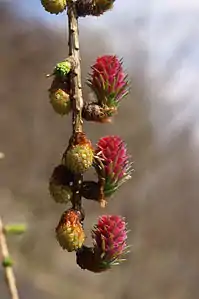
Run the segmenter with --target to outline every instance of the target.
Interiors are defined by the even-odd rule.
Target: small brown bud
[[[111,109],[107,109],[107,110],[103,108],[97,104],[93,103],[86,103],[83,108],[82,113],[82,117],[86,120],[88,121],[92,121],[102,123],[111,123],[111,118],[109,115],[109,110]]]

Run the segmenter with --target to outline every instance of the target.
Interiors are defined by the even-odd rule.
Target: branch
[[[73,114],[72,118],[73,124],[73,136],[75,140],[78,132],[82,132],[82,125],[83,123],[82,118],[83,98],[82,94],[81,71],[80,57],[79,44],[79,37],[78,22],[78,18],[76,12],[75,4],[74,0],[71,0],[68,5],[67,11],[68,17],[68,22],[69,38],[68,42],[69,50],[69,57],[72,56],[74,63],[74,68],[72,69],[72,73],[70,79],[70,95],[72,100],[73,106]],[[80,174],[75,176],[73,184],[74,191],[73,192],[73,200],[72,198],[73,208],[83,211],[82,210],[82,203],[80,191],[83,178],[82,174]]]
[[[77,18],[75,5],[74,0],[71,0],[71,1],[68,6],[68,17],[69,39],[68,43],[69,47],[69,55],[72,56],[75,62],[75,67],[71,76],[71,96],[73,103],[73,134],[78,132],[82,132],[82,117],[83,99],[82,94],[81,73],[80,59],[79,46],[79,39],[78,22]]]
[[[11,264],[7,265],[4,265],[5,275],[11,297],[11,299],[19,299],[18,291],[17,289],[15,277],[12,266]],[[5,233],[3,223],[1,217],[0,219],[0,250],[1,248],[2,261],[6,261],[7,258],[8,260],[10,256],[9,253],[8,247],[7,245]]]

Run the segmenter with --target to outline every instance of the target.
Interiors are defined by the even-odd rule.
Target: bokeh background
[[[67,56],[66,15],[52,16],[43,10],[39,0],[4,1],[0,0],[0,151],[6,155],[0,162],[0,214],[5,222],[26,222],[29,228],[27,233],[20,237],[8,237],[9,248],[15,261],[14,267],[21,299],[69,299],[78,298],[113,299],[199,299],[199,161],[198,157],[199,141],[199,53],[199,1],[147,0],[117,0],[112,11],[99,18],[85,18],[80,21],[80,34],[83,78],[84,82],[90,66],[98,55],[115,54],[124,58],[124,63],[131,79],[131,94],[123,101],[119,113],[112,125],[85,124],[85,130],[94,143],[100,136],[108,134],[118,134],[126,141],[134,163],[135,172],[131,181],[124,185],[105,210],[101,210],[97,204],[85,201],[87,235],[97,216],[103,213],[116,213],[125,216],[131,230],[129,239],[132,249],[127,262],[107,273],[94,275],[77,267],[75,261],[75,254],[62,251],[54,237],[54,229],[64,208],[55,204],[48,194],[48,179],[54,167],[58,164],[71,132],[70,118],[61,118],[53,112],[49,102],[47,92],[51,79],[46,79],[44,75],[51,71],[55,64]],[[1,268],[0,273],[0,299],[9,299]],[[88,90],[84,83],[84,97],[88,98]]]

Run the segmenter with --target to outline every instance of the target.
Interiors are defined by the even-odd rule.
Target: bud
[[[76,62],[73,56],[69,56],[68,58],[61,62],[57,63],[52,73],[47,75],[47,77],[55,76],[58,80],[63,79],[67,79],[68,76],[67,76],[70,72],[70,71],[75,69],[76,65]]]
[[[93,1],[94,3],[94,8],[93,15],[98,16],[99,16],[105,12],[113,8],[113,2],[114,4],[115,0],[95,0]]]
[[[7,234],[22,234],[26,232],[27,228],[26,224],[7,224],[9,225],[5,225],[4,228],[4,232]]]
[[[58,90],[54,90],[50,91],[49,95],[50,99],[50,102],[55,112],[61,115],[69,114],[72,108],[72,103],[71,105],[70,97],[68,93],[61,89],[56,89]]]
[[[115,215],[107,216],[109,215],[104,215],[99,218],[98,223],[94,227],[92,231],[92,235],[94,246],[93,248],[89,248],[84,246],[79,250],[77,252],[77,263],[82,269],[86,269],[96,273],[98,272],[102,272],[109,269],[114,265],[118,264],[125,260],[122,258],[127,252],[127,247],[126,243],[127,235],[126,224],[123,218],[119,216]]]
[[[76,2],[76,7],[77,15],[80,17],[84,17],[88,15],[99,16],[103,14],[105,12],[109,10],[113,7],[113,2],[114,4],[115,0],[79,0],[77,1]]]
[[[94,155],[94,151],[91,142],[86,137],[84,133],[77,133],[76,138],[71,146],[69,147],[64,155],[63,160],[64,164],[70,169],[70,171],[76,174],[82,174],[92,166],[93,162]]]
[[[71,149],[67,151],[65,158],[65,163],[68,168],[73,172],[76,174],[81,174],[88,170],[92,165],[93,161],[93,156],[94,156],[92,148],[88,145],[87,144],[85,145],[77,145]]]
[[[115,56],[109,55],[105,55],[101,57],[98,57],[95,63],[92,67],[92,72],[89,79],[87,83],[93,91],[97,97],[98,103],[101,107],[110,108],[112,109],[110,116],[114,115],[118,108],[122,98],[128,94],[128,85],[127,76],[124,72],[122,66],[122,61]]]
[[[49,89],[49,92],[55,91],[59,89],[61,89],[65,91],[65,92],[69,94],[70,88],[70,81],[68,76],[64,77],[60,76],[55,76]],[[48,77],[50,76],[52,75],[48,75]]]
[[[90,181],[84,181],[82,184],[81,189],[80,191],[82,196],[87,199],[99,202],[101,207],[104,208],[106,207],[107,203],[107,201],[105,197],[104,188],[104,182],[99,180],[98,182]]]
[[[132,167],[132,163],[129,162],[129,156],[127,152],[126,146],[122,139],[118,136],[105,136],[98,141],[97,146],[95,153],[97,155],[101,158],[104,166],[104,176],[105,182],[104,191],[105,197],[111,196],[114,192],[118,190],[122,184],[131,178],[131,174],[133,170]]]
[[[62,12],[66,9],[66,0],[41,0],[41,3],[45,10],[50,13],[53,14],[58,14]]]
[[[72,109],[72,103],[70,97],[70,84],[69,77],[67,77],[55,76],[49,89],[49,94],[50,102],[55,112],[59,113],[57,114],[63,115],[68,114]]]
[[[13,265],[13,261],[11,257],[10,256],[6,256],[8,257],[3,258],[2,262],[2,266],[6,268],[8,267],[12,267]]]
[[[49,190],[52,197],[57,203],[67,203],[71,200],[73,195],[72,188],[73,184],[74,176],[67,168],[67,167],[63,165],[58,165],[54,170],[50,179],[49,186]]]
[[[80,268],[84,270],[88,270],[95,273],[100,273],[105,271],[110,268],[108,267],[103,263],[102,259],[98,253],[94,251],[94,248],[85,246],[82,246],[76,253],[76,262],[79,266]]]
[[[53,72],[53,75],[62,77],[66,77],[68,73],[69,73],[71,69],[71,65],[70,61],[66,60],[58,63],[57,64]]]
[[[81,195],[85,198],[90,200],[94,200],[99,201],[100,195],[100,184],[96,182],[92,181],[85,181],[82,183],[81,190]]]
[[[69,209],[62,215],[59,223],[56,229],[56,236],[59,243],[62,248],[68,250],[66,251],[70,252],[74,251],[78,249],[83,245],[85,238],[85,234],[81,222],[80,224],[81,218],[81,214],[80,212],[73,209]]]
[[[115,110],[112,110],[114,109],[107,107],[106,109],[105,107],[103,108],[97,104],[93,103],[87,103],[83,105],[82,116],[86,121],[92,121],[102,123],[110,123],[111,121],[111,116],[114,114]]]

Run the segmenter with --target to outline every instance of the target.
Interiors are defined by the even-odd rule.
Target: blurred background
[[[65,299],[81,298],[110,299],[199,299],[199,293],[199,161],[198,157],[199,143],[199,83],[199,4],[198,0],[158,0],[137,0],[116,1],[113,10],[98,18],[84,18],[80,20],[80,34],[83,80],[85,81],[90,66],[99,54],[116,54],[124,59],[124,64],[131,79],[131,94],[124,100],[112,125],[85,124],[85,130],[94,143],[100,136],[108,134],[119,134],[126,142],[134,163],[133,179],[123,186],[104,211],[97,204],[85,201],[87,235],[97,216],[103,213],[116,213],[125,216],[130,227],[129,243],[133,245],[127,262],[109,272],[101,274],[93,274],[82,270],[76,266],[74,253],[63,252],[54,237],[54,230],[63,211],[63,206],[56,205],[50,197],[48,191],[48,180],[54,167],[58,164],[71,132],[70,118],[62,118],[54,113],[49,103],[47,90],[52,80],[44,77],[51,71],[55,64],[67,56],[67,40],[66,26],[67,22],[65,14],[53,16],[44,11],[39,0],[4,1],[0,0],[0,152],[5,153],[5,158],[0,160],[0,213],[5,223],[14,222],[26,222],[29,228],[27,233],[20,237],[8,237],[9,249],[15,261],[14,269],[16,274],[20,298]],[[10,299],[0,269],[0,299]],[[84,97],[88,98],[88,90],[84,83]]]

